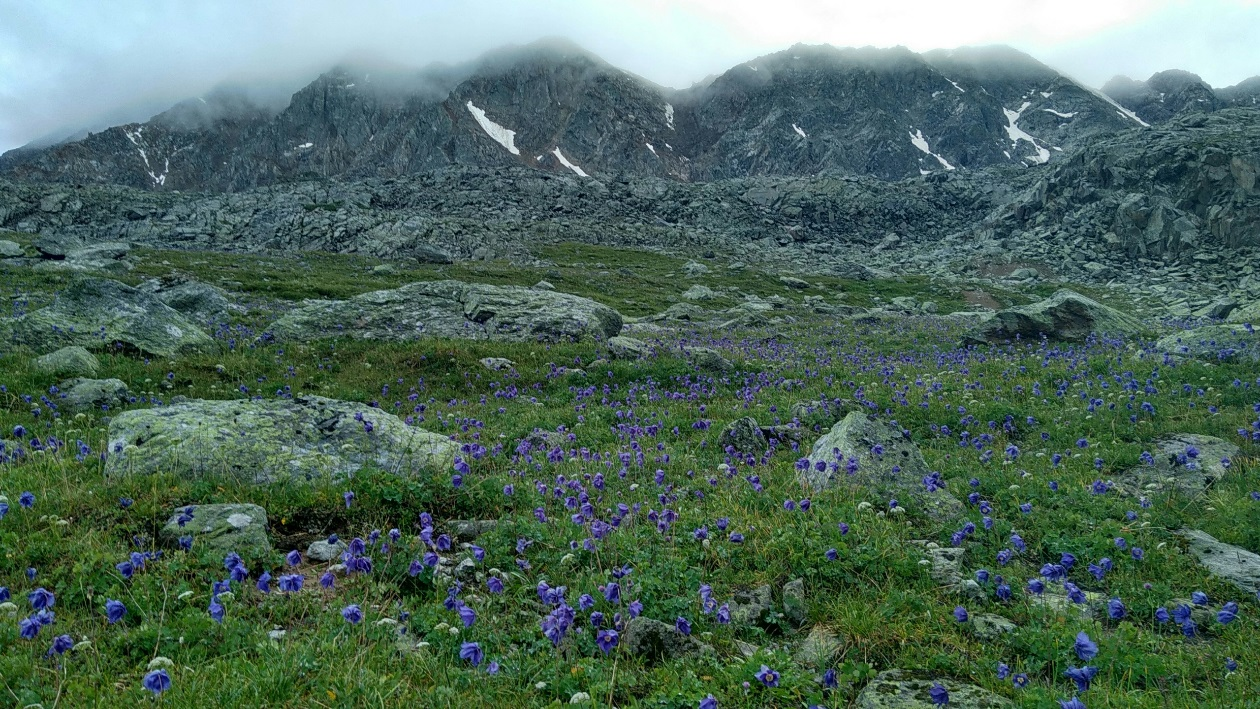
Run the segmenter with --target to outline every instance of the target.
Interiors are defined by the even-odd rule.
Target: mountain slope
[[[1002,164],[1044,164],[1100,135],[1135,127],[1138,123],[1101,97],[1024,54],[1002,46],[916,54],[905,49],[849,49],[801,45],[745,63],[685,91],[668,90],[610,65],[569,42],[550,40],[491,53],[467,65],[384,76],[352,67],[335,68],[295,93],[281,112],[269,111],[229,92],[186,101],[144,123],[119,126],[71,142],[40,149],[23,149],[0,156],[0,175],[27,180],[117,184],[153,190],[234,191],[312,177],[401,177],[450,166],[501,167],[518,166],[580,176],[636,175],[690,181],[761,175],[867,175],[887,179]]]

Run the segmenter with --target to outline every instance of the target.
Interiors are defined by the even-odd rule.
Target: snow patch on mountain
[[[665,103],[665,117],[668,129],[674,130],[674,107],[669,103]]]
[[[476,106],[469,100],[466,104],[467,108],[487,135],[504,147],[513,155],[519,155],[520,151],[514,144],[515,131],[509,129],[488,118],[484,110]]]
[[[808,138],[808,136],[804,130],[794,123],[793,122],[792,127],[799,136],[803,138]]]
[[[563,154],[558,146],[552,151],[552,153],[562,165],[572,171],[580,177],[589,177],[589,175],[578,166],[569,161]]]
[[[1020,128],[1017,123],[1022,114],[1031,104],[1025,101],[1018,111],[1002,108],[1008,122],[1006,130],[1013,147],[1017,147],[1018,142],[1022,140],[1031,144],[1037,150],[1037,155],[1029,155],[1026,159],[1038,164],[1043,164],[1049,161],[1050,151],[1039,144],[1035,138]]]
[[[949,163],[946,159],[932,151],[928,142],[922,133],[921,129],[916,129],[913,133],[909,133],[911,143],[922,152],[934,158],[947,170],[956,170],[955,166]],[[920,168],[920,174],[927,174],[927,172]]]

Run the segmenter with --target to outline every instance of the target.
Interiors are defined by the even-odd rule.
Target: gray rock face
[[[498,520],[453,520],[448,523],[448,527],[451,531],[452,536],[459,542],[472,542],[480,536],[491,531],[498,526]]]
[[[1212,574],[1232,584],[1246,594],[1253,594],[1260,590],[1260,555],[1239,547],[1221,542],[1205,532],[1197,530],[1183,530],[1180,535],[1188,542],[1188,551]]]
[[[967,338],[972,341],[999,342],[1016,338],[1036,341],[1043,335],[1052,340],[1081,342],[1092,333],[1117,335],[1132,334],[1142,330],[1141,322],[1132,317],[1065,288],[1040,302],[999,311]]]
[[[96,409],[120,405],[126,401],[130,393],[126,384],[119,379],[97,379],[77,378],[63,382],[59,385],[60,393],[58,397],[59,405],[71,410]]]
[[[355,403],[310,396],[276,401],[218,401],[198,400],[152,409],[126,411],[112,418],[108,429],[109,453],[104,471],[109,475],[172,473],[187,478],[222,476],[260,482],[289,478],[300,481],[329,477],[340,480],[369,464],[405,477],[423,468],[449,470],[458,447],[446,437],[409,426],[393,415]]]
[[[1246,324],[1249,323],[1260,326],[1260,301],[1256,301],[1242,306],[1231,311],[1225,318],[1227,322],[1232,323]]]
[[[819,426],[830,428],[845,417],[848,413],[861,409],[850,401],[837,398],[797,402],[792,405],[789,411],[790,416],[800,422],[802,426],[812,427]]]
[[[970,617],[971,632],[978,638],[985,641],[994,641],[1003,635],[1015,632],[1018,627],[1015,623],[1000,615],[979,613]]]
[[[610,357],[614,359],[629,360],[641,359],[650,355],[651,349],[644,341],[634,338],[621,335],[609,338],[608,343]]]
[[[515,366],[515,362],[507,358],[493,357],[479,359],[479,363],[488,370],[497,372],[510,370]]]
[[[729,605],[732,623],[739,626],[760,625],[766,625],[770,623],[775,612],[775,608],[772,597],[772,588],[768,585],[764,585],[748,590],[735,591]]]
[[[61,292],[53,304],[0,326],[0,336],[6,326],[14,342],[44,352],[71,345],[98,346],[120,342],[145,352],[164,357],[217,350],[217,344],[205,333],[179,313],[151,295],[112,280],[82,277]]]
[[[935,678],[920,674],[901,670],[888,670],[879,674],[876,678],[866,685],[858,696],[855,705],[856,709],[935,709],[938,705],[932,702],[929,692],[933,685],[938,683],[946,689],[949,695],[949,705],[974,709],[997,709],[1014,708],[1014,704],[1005,698],[978,687],[943,678]]]
[[[717,293],[707,286],[699,285],[693,285],[680,295],[682,298],[689,301],[705,301],[712,300],[717,297]]]
[[[348,549],[348,545],[344,541],[340,540],[334,543],[330,543],[327,539],[313,541],[307,548],[305,555],[308,560],[318,562],[330,562],[341,557],[342,554]]]
[[[215,323],[227,321],[233,312],[239,312],[244,309],[232,303],[221,289],[200,282],[185,282],[158,290],[156,294],[159,299],[173,309],[198,322],[208,322]]]
[[[713,653],[713,648],[702,643],[693,636],[683,635],[672,626],[643,616],[629,620],[621,642],[630,654],[651,661],[669,660],[701,654]]]
[[[685,352],[688,357],[695,366],[702,371],[712,373],[726,373],[735,370],[734,364],[728,360],[715,350],[703,347],[688,347]]]
[[[1168,335],[1158,340],[1155,347],[1157,351],[1180,357],[1203,360],[1209,362],[1254,361],[1260,360],[1260,334],[1241,325],[1210,325]]]
[[[793,655],[794,659],[802,665],[815,669],[824,669],[830,666],[843,647],[843,642],[834,632],[820,625],[815,625],[810,631],[806,638],[802,641]]]
[[[931,473],[916,445],[898,428],[861,412],[851,412],[815,443],[809,457],[809,469],[797,473],[803,482],[816,489],[825,489],[848,482],[862,486],[885,501],[894,498],[904,501],[910,499],[921,505],[929,516],[939,519],[952,519],[962,512],[962,503],[943,488],[928,493],[923,480]],[[857,460],[857,470],[849,475],[846,466],[850,460]],[[817,470],[818,463],[823,463],[824,471]],[[838,463],[838,470],[832,471],[832,463]],[[837,451],[843,459],[837,460]]]
[[[95,356],[82,346],[68,346],[37,358],[32,363],[34,369],[42,373],[56,375],[83,377],[91,376],[97,372],[100,366],[100,362]]]
[[[588,299],[572,295],[521,287],[468,284],[457,281],[411,283],[398,289],[372,292],[344,301],[306,301],[274,324],[272,332],[281,340],[302,341],[341,336],[373,340],[408,341],[426,337],[437,337],[549,342],[609,338],[618,334],[622,327],[622,318],[616,311]]]
[[[966,550],[960,547],[935,547],[925,549],[925,553],[929,562],[929,574],[936,583],[948,587],[956,587],[963,581],[962,566]]]
[[[1212,88],[1197,75],[1184,71],[1170,70],[1156,73],[1145,81],[1138,81],[1122,76],[1115,77],[1101,88],[1104,93],[1149,123],[1155,124],[1164,122],[1179,114],[1187,112],[1209,112],[1219,109],[1223,103]]]
[[[1153,453],[1154,465],[1140,467],[1125,473],[1117,482],[1119,488],[1132,495],[1138,496],[1173,492],[1185,496],[1199,495],[1226,475],[1227,469],[1223,459],[1235,460],[1240,454],[1240,450],[1236,445],[1215,437],[1196,434],[1179,434],[1155,442]]]
[[[727,425],[719,435],[719,444],[724,450],[727,445],[741,453],[759,455],[768,449],[769,443],[766,438],[756,420],[751,417],[743,417]]]
[[[175,546],[181,536],[192,536],[194,553],[208,548],[220,553],[235,552],[244,555],[259,556],[270,552],[271,546],[267,535],[268,523],[267,513],[263,508],[252,504],[211,504],[184,507],[177,510],[159,532],[159,540],[170,546]]]
[[[782,594],[784,613],[787,619],[795,625],[799,626],[804,624],[808,615],[808,610],[803,579],[798,578],[790,581],[783,587]]]

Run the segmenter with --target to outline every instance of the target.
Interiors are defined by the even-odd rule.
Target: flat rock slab
[[[1047,299],[1031,304],[998,311],[967,337],[968,342],[1000,342],[1017,338],[1037,342],[1044,334],[1049,340],[1079,342],[1084,340],[1092,333],[1105,333],[1113,335],[1132,334],[1142,331],[1142,324],[1135,318],[1077,293],[1064,289],[1056,292]]]
[[[947,679],[934,678],[899,670],[889,670],[881,673],[865,686],[857,698],[855,705],[857,709],[938,709],[931,699],[929,691],[937,682],[949,692],[949,706],[964,707],[968,709],[996,709],[1014,707],[1013,703],[1002,697],[979,687]]]
[[[345,301],[308,300],[276,322],[270,329],[280,340],[303,341],[342,336],[381,341],[410,341],[425,337],[554,342],[609,338],[618,334],[623,326],[622,316],[611,308],[579,296],[524,287],[474,284],[449,280],[408,284],[398,289],[370,292]]]
[[[170,546],[175,546],[181,536],[191,536],[193,540],[193,551],[209,548],[222,553],[235,552],[242,554],[260,555],[270,552],[271,546],[267,536],[268,520],[266,511],[260,506],[249,504],[211,504],[182,507],[175,511],[159,532],[159,540]]]
[[[1188,551],[1212,574],[1230,583],[1249,595],[1260,591],[1260,555],[1240,547],[1221,542],[1205,532],[1197,530],[1183,530],[1180,534],[1188,543]]]
[[[815,489],[825,489],[847,483],[860,485],[882,497],[884,501],[895,498],[902,502],[910,498],[923,507],[928,514],[939,519],[950,519],[962,514],[963,507],[960,501],[943,488],[929,493],[922,480],[931,473],[918,448],[900,428],[861,412],[851,412],[815,443],[808,459],[810,467],[797,473],[803,481]],[[846,466],[851,459],[857,460],[857,469],[850,475]],[[832,463],[838,463],[838,468],[833,471]],[[843,457],[837,461],[837,453]],[[821,462],[823,470],[817,470]]]
[[[612,359],[627,360],[641,359],[648,356],[651,352],[651,348],[644,342],[635,338],[624,336],[616,336],[608,339],[609,354]]]
[[[123,412],[110,420],[106,475],[173,473],[188,478],[221,476],[262,483],[283,479],[308,480],[329,477],[342,480],[368,464],[407,477],[425,469],[450,470],[458,446],[447,437],[409,426],[391,414],[356,403],[311,396],[287,400],[259,401],[219,401],[197,400],[164,407]]]
[[[1219,438],[1197,434],[1178,434],[1156,441],[1153,452],[1154,464],[1129,470],[1116,481],[1120,489],[1134,496],[1139,496],[1156,493],[1173,492],[1188,496],[1202,493],[1226,475],[1227,469],[1224,459],[1235,460],[1240,454],[1240,449],[1235,445]]]
[[[1156,350],[1174,356],[1211,362],[1260,361],[1260,335],[1242,325],[1231,325],[1225,324],[1206,326],[1168,335],[1158,340],[1156,344]]]
[[[152,295],[115,281],[97,278],[80,278],[59,294],[53,304],[0,326],[0,336],[6,328],[14,341],[43,353],[73,345],[88,347],[110,345],[118,341],[147,353],[164,357],[218,350],[214,340],[185,317]]]

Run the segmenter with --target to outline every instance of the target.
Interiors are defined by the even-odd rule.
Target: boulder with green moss
[[[172,473],[185,478],[226,477],[261,483],[285,479],[304,481],[326,478],[344,479],[368,465],[402,476],[413,476],[425,470],[450,470],[458,446],[447,437],[407,425],[394,415],[357,403],[312,396],[285,400],[260,401],[244,400],[222,401],[196,400],[158,408],[127,411],[113,417],[108,428],[107,475]]]

